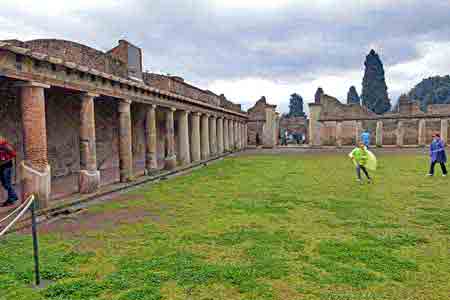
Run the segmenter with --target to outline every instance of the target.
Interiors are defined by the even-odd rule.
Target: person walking
[[[426,176],[433,176],[434,174],[435,165],[438,163],[440,164],[442,171],[442,176],[446,177],[448,173],[446,167],[447,157],[445,149],[445,145],[441,138],[440,139],[440,134],[433,134],[433,140],[430,146],[430,155],[431,163],[429,172]]]
[[[369,148],[370,142],[370,134],[368,130],[366,128],[366,131],[365,129],[361,135],[361,142],[368,148]]]
[[[14,205],[18,198],[13,186],[12,183],[13,159],[14,160],[16,156],[16,152],[12,146],[8,142],[4,137],[0,136],[0,180],[3,187],[7,192],[7,199],[2,205],[3,207],[7,206]]]

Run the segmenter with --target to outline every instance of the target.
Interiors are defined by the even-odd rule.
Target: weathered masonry
[[[449,122],[450,118],[450,105],[428,105],[427,112],[421,111],[418,104],[404,97],[399,100],[398,108],[394,111],[382,115],[378,115],[357,104],[346,105],[341,103],[336,99],[327,95],[322,95],[319,102],[310,104],[309,141],[311,146],[338,146],[354,145],[359,141],[362,130],[368,130],[371,134],[371,144],[380,147],[420,147],[431,143],[433,133],[440,133],[442,139],[448,144],[448,138],[450,134]]]
[[[214,157],[226,152],[241,150],[246,147],[248,118],[239,105],[227,100],[224,95],[218,95],[185,83],[182,78],[142,72],[142,54],[140,49],[123,40],[113,49],[105,53],[73,42],[58,40],[36,40],[25,42],[11,40],[0,42],[0,134],[6,137],[18,150],[15,179],[17,189],[25,196],[31,193],[37,193],[41,208],[51,205],[53,201],[75,193],[92,193],[102,185],[131,181],[136,177],[152,173],[164,168],[171,169]]]

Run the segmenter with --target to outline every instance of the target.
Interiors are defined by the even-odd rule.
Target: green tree
[[[378,54],[372,49],[366,57],[365,64],[365,72],[363,80],[363,85],[361,98],[362,100],[362,104],[368,107],[369,109],[378,114],[383,114],[391,109],[391,105],[390,100],[388,96],[387,87],[385,79],[385,74],[382,62]]]
[[[305,115],[303,105],[303,101],[302,97],[298,94],[297,93],[293,93],[290,97],[289,112],[289,116],[292,117],[304,117]]]

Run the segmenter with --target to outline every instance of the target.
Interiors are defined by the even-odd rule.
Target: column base
[[[33,193],[36,197],[38,208],[41,209],[48,207],[51,191],[51,169],[49,165],[46,166],[46,170],[43,172],[38,171],[29,166],[26,165],[24,161],[21,162],[21,167],[23,183],[23,189],[22,193],[23,201]]]
[[[80,170],[79,177],[79,189],[80,193],[87,194],[91,193],[97,190],[100,184],[100,173],[97,169],[96,171]]]
[[[165,168],[169,170],[172,170],[176,168],[177,164],[176,156],[175,155],[170,157],[165,158]]]

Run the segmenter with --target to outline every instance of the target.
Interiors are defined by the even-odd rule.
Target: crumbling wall
[[[38,39],[36,40],[27,41],[23,43],[24,46],[34,51],[46,54],[72,62],[107,73],[122,77],[127,78],[127,68],[126,63],[103,52],[75,42],[55,39]]]

